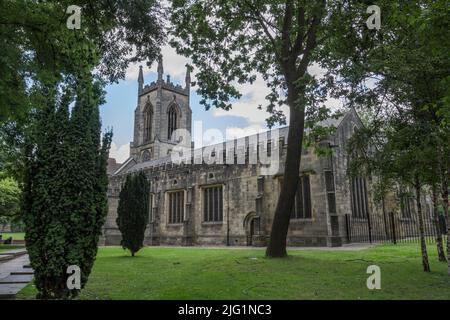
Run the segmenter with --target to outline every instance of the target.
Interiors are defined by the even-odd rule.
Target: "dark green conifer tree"
[[[86,284],[97,252],[97,244],[107,212],[107,185],[106,166],[112,132],[106,132],[101,143],[100,123],[98,109],[103,100],[103,93],[100,86],[89,76],[77,83],[76,92],[68,87],[61,89],[56,86],[50,89],[46,97],[42,97],[45,107],[36,112],[37,119],[32,140],[28,142],[23,208],[24,218],[26,226],[26,242],[32,267],[35,271],[35,283],[38,290],[38,298],[49,299],[66,299],[75,297],[80,291],[76,289],[69,289],[67,285],[67,268],[72,265],[79,266],[81,273],[81,289]],[[69,112],[69,105],[75,100],[74,108]]]
[[[144,239],[145,231],[148,222],[149,196],[149,186],[145,173],[141,172],[135,175],[128,175],[119,195],[118,216],[116,222],[122,234],[122,239],[121,244],[124,249],[129,249],[133,257],[142,247]]]

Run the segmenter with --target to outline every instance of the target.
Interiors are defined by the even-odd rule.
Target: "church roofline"
[[[200,148],[191,149],[192,153],[195,157],[196,152],[202,152],[206,147],[211,148],[218,147],[222,144],[223,150],[227,150],[226,147],[227,143],[233,143],[244,140],[244,148],[248,147],[251,141],[250,140],[251,138],[256,136],[257,144],[261,143],[261,141],[267,141],[272,140],[272,129],[259,133],[238,138],[221,142],[216,144],[204,146]],[[154,167],[158,167],[162,165],[168,165],[173,164],[171,160],[171,155],[160,158],[138,163],[128,168],[124,173],[133,172]],[[342,124],[344,119],[352,113],[352,110],[345,112],[345,114],[338,118],[331,118],[321,122],[321,126],[334,126],[337,130]],[[289,126],[285,126],[283,127],[277,128],[279,131],[278,140],[283,140],[283,144],[287,144]],[[134,158],[130,158],[113,174],[115,175],[121,173],[122,169]],[[266,135],[266,139],[260,139],[261,135]],[[234,145],[233,148],[236,150]]]
[[[262,141],[267,141],[272,140],[272,136],[271,132],[274,130],[267,130],[267,131],[230,140],[227,140],[216,144],[203,146],[202,148],[197,148],[191,149],[193,155],[195,156],[196,153],[201,152],[206,148],[211,148],[218,147],[222,144],[223,150],[227,150],[226,147],[227,143],[233,143],[233,148],[238,147],[237,144],[235,147],[234,143],[238,144],[238,141],[244,141],[243,147],[246,148],[250,145],[250,139],[256,137],[258,145]],[[171,155],[160,158],[138,163],[128,169],[125,173],[130,172],[135,172],[141,170],[168,164],[174,164],[171,160]],[[285,126],[277,129],[280,130],[278,138],[280,140],[284,140],[285,144],[287,141],[287,135],[289,126]],[[266,140],[259,137],[263,135],[266,135]]]
[[[135,160],[131,157],[129,157],[112,175],[117,175],[126,168],[128,164],[132,161],[133,161]]]

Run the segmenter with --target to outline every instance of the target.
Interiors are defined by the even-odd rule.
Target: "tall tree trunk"
[[[432,189],[433,209],[435,225],[436,231],[437,229],[436,241],[438,256],[439,261],[446,262],[446,258],[444,249],[443,244],[443,238],[441,233],[439,220],[438,203],[438,196],[437,189],[436,185],[433,185]]]
[[[418,177],[417,174],[415,178],[416,200],[417,210],[419,222],[420,242],[421,247],[422,259],[423,268],[425,272],[430,272],[430,268],[429,264],[427,251],[425,239],[424,234],[424,223],[422,211],[421,200],[421,185]]]
[[[304,110],[303,106],[299,106],[296,102],[300,95],[298,90],[291,86],[288,95],[288,104],[290,108],[290,116],[286,160],[282,186],[275,213],[271,231],[269,243],[266,252],[266,256],[273,257],[282,257],[286,256],[286,243],[291,211],[293,207],[299,179],[299,174],[301,159],[302,145],[304,126]]]
[[[308,15],[304,11],[306,7],[299,8],[298,17],[295,28],[293,25],[294,21],[293,15],[295,6],[294,0],[286,1],[281,38],[281,54],[279,58],[279,63],[287,85],[287,103],[290,109],[290,115],[287,150],[283,183],[274,216],[269,243],[265,254],[270,257],[286,257],[286,241],[291,211],[295,201],[295,196],[298,186],[301,157],[305,115],[305,96],[306,84],[300,84],[304,79],[313,52],[317,45],[316,40],[316,34],[326,11],[326,0],[317,1],[314,7],[308,9]],[[307,30],[306,37],[303,30]],[[297,33],[296,37],[290,36]],[[310,19],[304,18],[309,15]],[[294,45],[290,40],[294,40]]]

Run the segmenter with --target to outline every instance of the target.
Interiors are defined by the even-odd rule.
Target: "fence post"
[[[395,223],[394,214],[391,210],[391,212],[389,212],[389,214],[391,221],[392,235],[392,239],[394,244],[397,244],[396,237],[396,230]]]
[[[447,230],[446,221],[445,216],[441,215],[438,215],[439,227],[439,228],[438,232],[443,235],[445,235]]]
[[[390,237],[389,235],[388,228],[388,223],[386,215],[385,200],[383,196],[382,203],[383,220],[384,226],[384,228],[386,239],[384,240],[388,241]]]
[[[345,214],[345,219],[347,238],[347,242],[350,243],[351,241],[351,236],[350,231],[351,233],[350,227],[350,223],[349,214]]]
[[[367,216],[368,230],[369,242],[372,243],[372,229],[370,216],[370,212],[367,212]]]

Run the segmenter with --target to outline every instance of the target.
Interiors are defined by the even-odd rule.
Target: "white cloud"
[[[322,68],[316,63],[314,63],[308,67],[308,71],[309,73],[317,78],[323,77],[325,75],[326,71],[327,70]]]
[[[265,97],[270,91],[262,77],[258,76],[256,80],[253,84],[246,83],[236,85],[237,89],[242,93],[242,98],[232,104],[232,109],[227,111],[222,109],[217,109],[213,110],[213,116],[216,117],[230,116],[242,118],[248,123],[249,127],[266,128],[265,120],[271,115],[264,110],[268,103]],[[162,48],[164,73],[164,80],[168,73],[172,79],[184,85],[184,80],[186,72],[186,63],[190,63],[190,59],[177,54],[174,48],[167,45]],[[143,66],[144,75],[157,72],[157,62],[155,61],[149,69],[144,61],[130,65],[127,71],[126,80],[138,80],[139,65]],[[325,72],[319,65],[314,64],[309,67],[309,72],[317,77],[323,76]],[[289,118],[289,111],[288,107],[284,105],[281,109],[285,115],[288,124]],[[326,103],[326,105],[335,108],[338,101],[330,99]],[[192,81],[195,81],[195,69],[191,75]],[[262,106],[262,110],[258,109],[259,104]]]
[[[172,79],[176,79],[184,84],[184,82],[186,71],[186,65],[191,60],[183,56],[181,56],[176,53],[175,49],[169,46],[164,46],[162,49],[163,61],[164,73],[170,75]],[[152,67],[152,71],[157,72],[157,63],[155,62]],[[195,81],[194,76],[195,75],[191,75],[192,81]]]
[[[163,58],[164,80],[167,74],[171,76],[171,80],[175,80],[184,84],[184,82],[186,71],[186,65],[190,60],[185,57],[181,56],[176,53],[175,49],[167,45],[162,47],[161,51],[162,51]],[[142,65],[143,69],[144,76],[150,73],[150,72],[157,73],[157,61],[154,61],[150,68],[147,67],[146,61],[130,64],[126,72],[126,80],[137,80],[139,72],[139,66]],[[194,76],[195,75],[191,75],[192,81],[195,81]]]
[[[149,71],[147,67],[144,63],[132,63],[134,64],[130,64],[127,69],[126,72],[125,80],[137,80],[139,72],[139,66],[141,65],[143,66],[144,74],[148,73]]]
[[[232,109],[227,111],[222,109],[215,109],[212,114],[217,117],[226,116],[242,117],[247,121],[250,127],[259,127],[257,128],[265,127],[265,120],[271,115],[264,110],[268,103],[265,97],[270,93],[270,89],[266,85],[263,79],[259,75],[253,84],[241,84],[236,86],[238,90],[242,93],[242,98],[232,104]],[[289,113],[288,109],[285,105],[282,109],[288,119]],[[262,110],[258,109],[261,104]]]
[[[109,156],[111,158],[115,158],[118,163],[122,163],[129,158],[130,150],[130,146],[129,144],[125,144],[118,147],[116,143],[112,141]]]
[[[226,130],[226,134],[227,140],[238,139],[248,136],[258,134],[267,131],[267,129],[265,129],[261,126],[259,125],[251,125],[243,128],[239,127],[227,127]]]
[[[247,121],[250,127],[265,127],[265,120],[271,115],[263,109],[267,106],[268,102],[265,97],[271,92],[262,78],[259,75],[253,84],[244,84],[235,86],[242,94],[242,98],[232,104],[232,109],[227,111],[222,109],[215,109],[213,115],[217,117],[228,116],[242,117]],[[326,70],[321,68],[318,64],[313,64],[307,69],[311,74],[317,77],[321,77],[325,74]],[[328,99],[325,104],[329,107],[335,108],[339,101],[334,99]],[[281,109],[286,117],[287,124],[289,121],[289,108],[284,104]],[[261,104],[263,111],[257,108]],[[232,130],[236,131],[237,127]]]

